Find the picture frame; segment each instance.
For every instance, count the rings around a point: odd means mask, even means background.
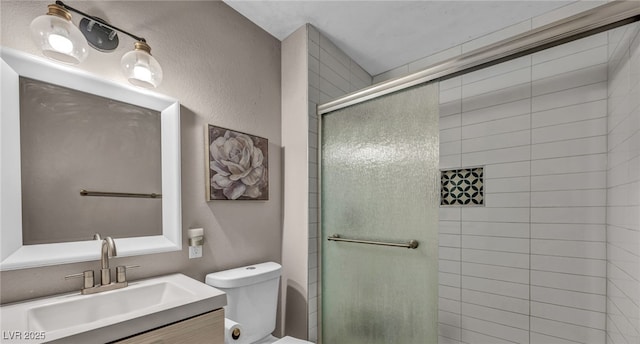
[[[207,201],[222,200],[255,200],[264,201],[269,199],[269,166],[268,139],[234,130],[209,124],[205,126],[206,148],[206,195]]]

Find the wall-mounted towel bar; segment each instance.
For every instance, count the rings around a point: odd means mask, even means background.
[[[397,243],[383,242],[363,240],[342,238],[339,234],[335,234],[326,238],[330,241],[338,241],[355,243],[375,245],[385,246],[398,247],[413,249],[415,249],[419,246],[419,242],[415,240],[411,240],[406,243]]]
[[[81,196],[87,196],[110,197],[117,197],[140,198],[162,198],[162,194],[150,193],[152,194],[134,193],[130,193],[110,192],[94,191],[90,191],[83,189],[79,191]]]

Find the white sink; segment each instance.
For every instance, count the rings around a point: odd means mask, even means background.
[[[188,290],[178,286],[169,281],[160,279],[131,285],[129,287],[111,292],[106,292],[99,294],[94,294],[87,297],[81,297],[33,307],[27,310],[29,330],[50,332],[94,322],[113,317],[120,317],[127,314],[144,312],[146,309],[162,305],[179,304],[194,298],[194,294]]]
[[[21,338],[27,334],[45,337],[38,341],[29,338],[23,342],[33,343],[55,341],[91,343],[103,343],[129,336],[223,307],[226,303],[226,295],[221,291],[181,274],[176,274],[132,282],[126,288],[89,295],[82,295],[78,292],[18,303],[0,307],[0,320],[4,338],[13,333],[21,332]],[[20,343],[12,339],[11,343]]]

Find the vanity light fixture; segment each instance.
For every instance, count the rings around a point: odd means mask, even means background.
[[[47,14],[35,18],[30,25],[33,39],[42,51],[45,56],[65,63],[76,64],[80,63],[86,59],[89,45],[100,52],[109,52],[115,50],[120,42],[116,31],[135,39],[134,49],[124,54],[121,60],[122,71],[129,82],[137,86],[148,87],[156,87],[161,83],[163,75],[161,66],[151,54],[151,48],[144,38],[136,36],[110,24],[100,18],[87,14],[65,4],[61,0],[49,5]],[[79,27],[75,27],[71,20],[71,11],[82,16]]]
[[[139,41],[134,43],[134,50],[130,51],[123,55],[121,62],[122,69],[129,82],[135,85],[145,87],[157,87],[162,80],[163,75],[161,67],[155,58],[150,53],[151,47],[144,41]]]
[[[79,28],[75,27],[71,21],[71,14],[64,7],[57,4],[50,4],[48,7],[48,14],[37,17],[30,24],[33,39],[42,51],[45,56],[53,59],[72,64],[77,64],[85,60],[88,54],[88,45]]]

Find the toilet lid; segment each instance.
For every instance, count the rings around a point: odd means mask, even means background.
[[[292,337],[287,336],[280,339],[273,343],[274,344],[310,344],[311,342],[294,338]]]

